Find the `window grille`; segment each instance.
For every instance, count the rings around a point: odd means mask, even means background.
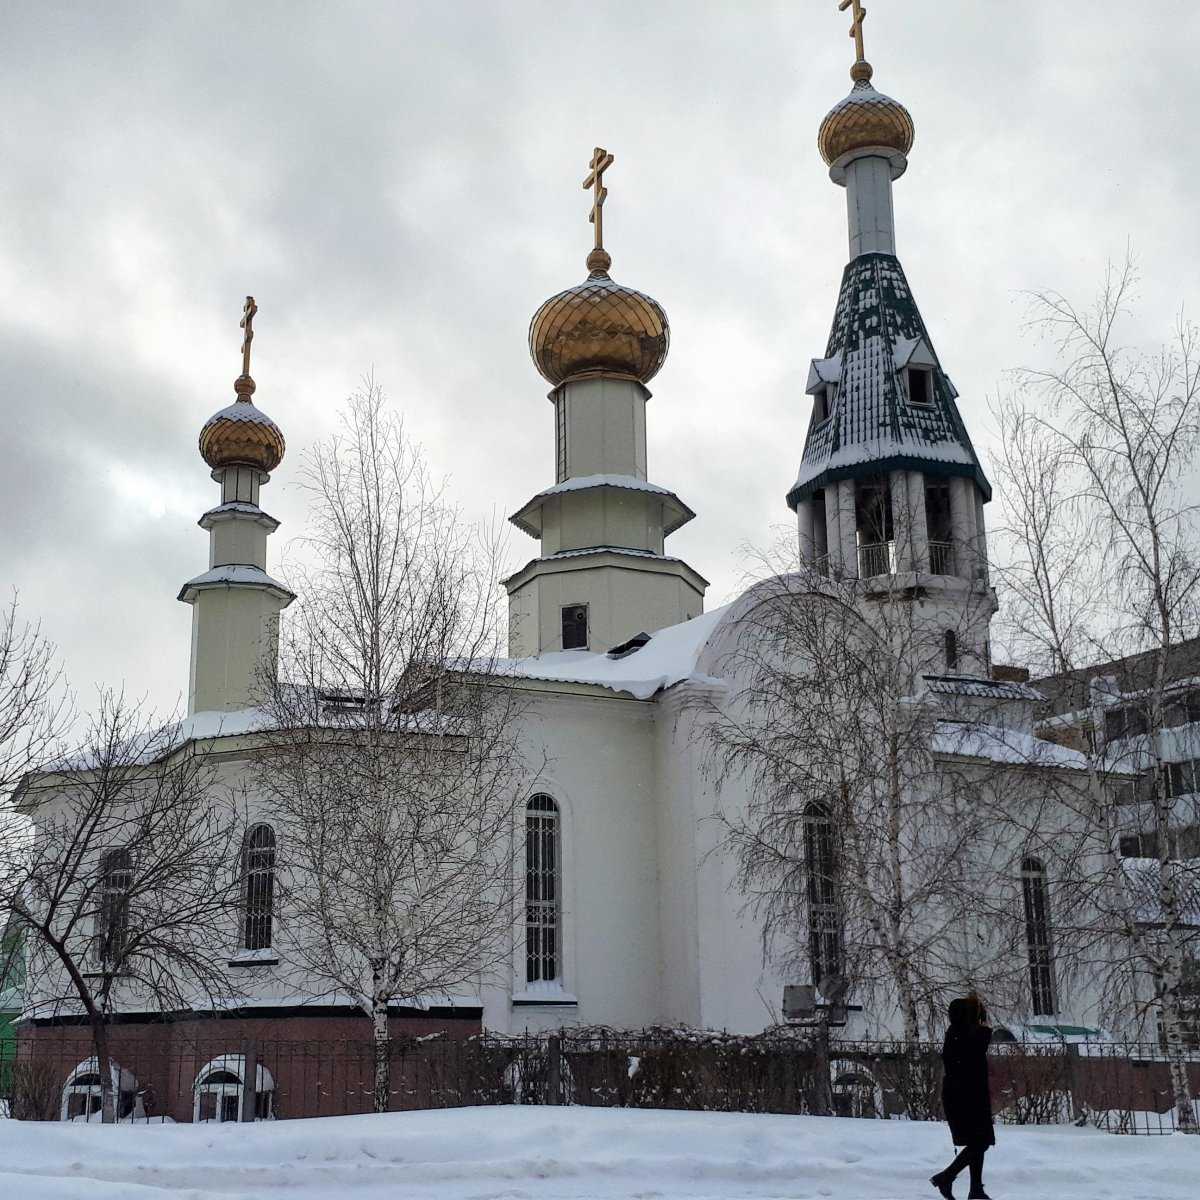
[[[560,979],[560,903],[561,889],[559,811],[556,803],[549,795],[537,794],[528,801],[526,821],[526,979],[528,983],[552,981]]]
[[[842,928],[837,883],[837,857],[834,830],[826,808],[822,805],[813,803],[806,808],[804,823],[804,847],[809,925],[809,943],[813,982],[818,985],[828,976],[842,974]]]
[[[1026,858],[1022,864],[1023,895],[1030,978],[1032,1010],[1034,1015],[1053,1015],[1056,1010],[1055,991],[1049,921],[1049,903],[1046,871],[1041,861],[1035,858]]]
[[[129,895],[133,880],[132,862],[129,850],[118,849],[105,852],[101,857],[101,888],[98,930],[98,958],[103,965],[110,966],[119,963],[128,945],[129,931]]]
[[[274,832],[269,825],[259,824],[248,830],[244,843],[242,867],[243,885],[243,947],[250,950],[268,949],[272,943],[273,908],[276,844]]]

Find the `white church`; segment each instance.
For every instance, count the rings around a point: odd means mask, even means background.
[[[517,916],[510,971],[428,1002],[427,1016],[480,1023],[489,1030],[551,1029],[564,1025],[676,1025],[753,1032],[782,1021],[783,986],[814,981],[764,965],[760,933],[745,907],[710,817],[718,803],[738,805],[737,794],[715,795],[690,732],[689,697],[733,684],[720,676],[749,598],[705,612],[706,579],[667,548],[668,537],[697,515],[647,461],[647,401],[670,348],[667,314],[653,298],[613,279],[602,237],[603,174],[612,158],[598,150],[592,164],[596,237],[584,281],[548,299],[533,316],[528,343],[534,365],[548,384],[556,451],[544,489],[516,507],[510,520],[538,543],[528,562],[508,578],[510,674],[529,700],[529,737],[548,763],[527,803],[525,837],[537,840],[538,900]],[[823,118],[818,145],[830,177],[847,199],[848,255],[827,344],[814,349],[806,390],[813,404],[787,503],[796,516],[801,560],[813,576],[860,580],[866,604],[875,578],[906,592],[940,638],[940,659],[923,664],[930,686],[952,712],[963,698],[982,697],[1004,713],[1007,730],[1033,741],[1036,690],[992,665],[988,629],[996,604],[988,578],[985,509],[992,493],[956,403],[957,392],[935,348],[896,253],[892,190],[908,166],[915,130],[908,110],[872,85],[872,67],[860,56],[852,70],[853,89]],[[199,519],[210,538],[209,564],[178,592],[193,611],[187,731],[202,752],[238,756],[253,731],[255,674],[293,594],[267,572],[268,538],[278,524],[262,507],[262,489],[284,456],[283,434],[255,403],[248,367],[236,383],[237,399],[203,425],[199,449],[220,488],[219,502]],[[231,962],[241,961],[247,1008],[261,1024],[311,1019],[314,1037],[337,1016],[337,1005],[315,1005],[271,947],[269,922],[243,947],[252,922],[231,933]],[[1060,1023],[1083,1018],[1050,983],[1028,1010]],[[851,1032],[894,1031],[893,1013],[856,1012]],[[1002,742],[981,738],[953,753],[985,760]],[[1084,756],[1046,743],[1056,767],[1078,769]],[[239,758],[252,786],[253,757]]]

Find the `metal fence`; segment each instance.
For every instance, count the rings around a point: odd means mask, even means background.
[[[893,1042],[827,1042],[795,1027],[751,1037],[673,1029],[629,1032],[595,1028],[562,1030],[554,1034],[394,1037],[390,1047],[390,1108],[396,1110],[503,1104],[552,1104],[942,1120],[940,1044]],[[373,1106],[375,1047],[369,1038],[328,1041],[237,1037],[193,1037],[166,1023],[158,1036],[123,1036],[121,1025],[112,1029],[118,1117],[123,1121],[284,1119],[370,1112]],[[990,1056],[993,1105],[998,1122],[1010,1124],[1092,1124],[1115,1133],[1168,1133],[1176,1124],[1168,1068],[1160,1047],[1132,1043],[1050,1044],[995,1045]],[[100,1120],[100,1087],[90,1039],[74,1030],[39,1030],[40,1037],[19,1040],[12,1058],[0,1066],[9,1115],[31,1120]],[[1200,1052],[1189,1065],[1193,1095],[1200,1095]]]

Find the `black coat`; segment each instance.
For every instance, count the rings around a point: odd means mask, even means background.
[[[992,1035],[992,1029],[975,1024],[953,1023],[947,1032],[942,1055],[944,1070],[942,1090],[943,1107],[955,1146],[981,1145],[990,1146],[995,1145],[988,1072],[987,1051]]]

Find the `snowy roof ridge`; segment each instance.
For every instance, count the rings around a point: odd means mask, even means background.
[[[992,492],[955,402],[956,391],[941,367],[899,260],[893,255],[874,253],[857,256],[845,269],[824,361],[840,360],[840,383],[827,420],[810,422],[797,480],[786,499],[792,508],[831,481],[856,474],[855,468],[869,463],[881,470],[914,469],[973,478],[988,500]],[[933,377],[933,404],[909,404],[900,381],[900,371],[918,349],[928,350]]]
[[[296,596],[285,585],[276,580],[260,567],[252,564],[226,564],[214,567],[186,582],[179,592],[178,599],[190,603],[195,597],[195,593],[202,590],[220,587],[253,587],[271,591],[290,602]]]
[[[698,678],[696,667],[700,655],[730,605],[701,614],[691,620],[653,632],[647,645],[614,661],[606,651],[558,651],[504,662],[498,665],[499,672],[514,677],[543,681],[594,685],[641,700],[649,700],[659,693],[685,680]]]
[[[930,692],[940,695],[955,695],[994,699],[1005,699],[1040,702],[1046,698],[1030,685],[1016,682],[973,676],[953,674],[926,674],[923,678]]]
[[[976,758],[1003,764],[1085,771],[1089,768],[1088,755],[1036,737],[1030,733],[988,723],[938,720],[931,735],[931,748],[934,753]]]
[[[529,519],[546,499],[570,493],[607,488],[639,492],[659,496],[665,501],[664,510],[674,509],[672,513],[664,512],[664,536],[672,533],[695,517],[696,513],[671,490],[635,476],[615,473],[571,477],[539,492],[524,504],[509,520],[519,528],[535,537],[541,537],[541,527]]]

